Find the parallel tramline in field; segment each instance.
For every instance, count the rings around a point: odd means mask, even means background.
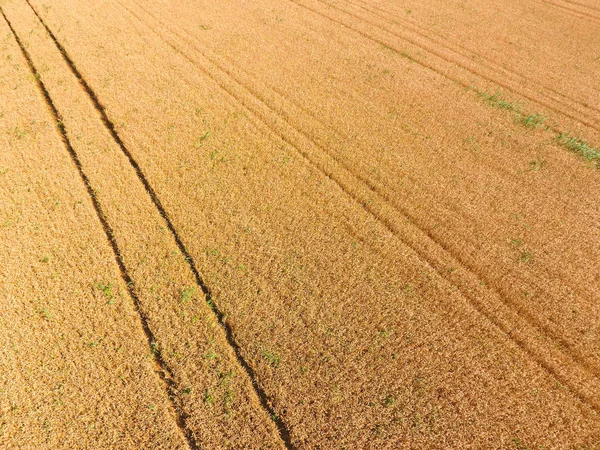
[[[600,7],[589,0],[443,2],[436,0],[416,3],[381,0],[300,0],[240,2],[88,0],[1,0],[0,29],[0,448],[348,448],[594,449],[600,446],[600,295],[600,174],[599,43]]]

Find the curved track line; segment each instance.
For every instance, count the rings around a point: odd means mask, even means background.
[[[582,109],[579,112],[585,115],[590,115],[592,119],[598,120],[599,117],[584,111],[587,109],[593,112],[600,113],[600,108],[593,105],[587,105],[577,100],[571,100],[567,95],[560,92],[551,87],[539,84],[538,82],[518,72],[499,64],[495,64],[485,55],[464,47],[459,44],[455,44],[451,45],[448,40],[444,40],[443,36],[437,35],[437,39],[426,33],[428,30],[414,21],[404,20],[397,22],[390,12],[376,6],[371,6],[366,2],[362,0],[357,0],[363,5],[347,0],[348,4],[364,10],[368,13],[377,17],[391,25],[397,25],[421,38],[432,42],[437,47],[445,47],[449,52],[453,52],[470,61],[472,56],[476,56],[486,62],[478,64],[485,69],[496,72],[500,76],[510,76],[516,78],[515,82],[523,81],[527,81],[531,84],[542,88],[554,94],[562,100],[555,99],[556,103],[561,103],[568,107],[576,107]],[[389,30],[386,31],[402,39],[402,35]],[[546,94],[540,94],[552,101],[552,98]],[[451,57],[449,61],[454,61]],[[474,61],[473,64],[478,65]],[[568,105],[572,102],[572,106]]]
[[[95,194],[94,190],[70,141],[61,117],[30,56],[0,5],[0,12],[11,31],[31,72],[35,79],[38,88],[51,113],[62,141],[72,160],[88,193],[99,221],[113,252],[123,280],[124,281],[148,343],[150,349],[153,350],[157,341],[149,325],[147,316],[136,293],[133,281],[126,268],[112,229]],[[187,424],[188,415],[182,410],[177,394],[179,389],[174,379],[172,371],[159,352],[154,350],[150,352],[153,356],[156,367],[156,372],[164,384],[167,395],[170,401],[177,425],[191,450],[199,450],[194,434],[189,428]]]
[[[131,153],[125,146],[95,93],[85,80],[64,48],[53,33],[28,0],[25,0],[46,30],[71,70],[92,101],[103,123],[135,171],[138,177],[167,226],[194,276],[196,282],[205,296],[206,302],[213,312],[216,318],[226,335],[228,343],[233,349],[239,364],[249,378],[257,396],[266,412],[275,423],[282,441],[287,448],[293,449],[288,428],[275,413],[271,406],[268,398],[261,386],[257,383],[255,371],[243,357],[240,347],[237,343],[231,326],[225,319],[225,315],[214,302],[211,291],[202,278],[191,255],[184,244],[156,193]],[[188,430],[191,437],[193,438],[192,432]]]
[[[344,136],[323,122],[312,112],[288,97],[273,84],[266,85],[245,70],[243,65],[238,65],[237,61],[225,55],[218,55],[207,49],[202,50],[190,40],[177,33],[174,29],[170,29],[171,33],[187,43],[190,47],[205,58],[222,72],[240,85],[245,87],[251,94],[263,103],[272,111],[277,114],[292,127],[303,134],[329,154],[333,154],[325,148],[326,144],[320,144],[316,140],[320,134],[327,134],[339,142],[349,140],[348,136]],[[315,137],[308,131],[304,131],[301,125],[292,123],[290,117],[298,119],[302,114],[310,120],[318,124],[319,129]],[[285,102],[289,105],[290,109],[294,108],[298,113],[288,114],[284,108],[274,106],[260,93],[260,88],[271,91],[271,95],[275,95],[281,102]],[[476,161],[490,170],[500,174],[517,182],[517,178],[510,172],[496,165],[490,164],[487,159],[475,157]],[[458,215],[466,220],[471,220],[473,217],[450,205],[449,209],[444,209],[443,212]],[[252,88],[239,77],[235,75],[228,69],[227,64],[241,73],[246,79],[261,86]],[[404,176],[421,189],[420,195],[427,195],[421,182],[409,173]],[[571,205],[567,202],[558,200],[551,196],[546,196],[547,201],[556,202],[565,208]],[[155,20],[159,20],[155,16],[138,3],[139,7]],[[381,182],[384,188],[394,190],[394,186]],[[587,218],[591,218],[587,211],[583,211]],[[520,178],[519,183],[524,182]],[[167,25],[163,24],[167,30]],[[210,56],[205,52],[210,52]]]
[[[311,145],[330,157],[339,166],[361,182],[373,193],[381,197],[380,201],[394,209],[400,214],[411,221],[414,227],[420,231],[424,236],[443,250],[479,280],[491,285],[491,281],[470,264],[456,255],[448,245],[442,242],[434,236],[417,220],[415,216],[392,199],[375,184],[370,180],[355,172],[350,167],[313,139],[303,130],[296,127],[286,117],[269,106],[262,96],[218,64],[193,44],[187,44],[192,46],[199,54],[224,74],[228,79],[229,84],[237,84],[262,104],[267,115],[273,113],[283,120],[292,130],[300,135]],[[600,378],[600,369],[586,361],[580,352],[575,351],[565,339],[539,320],[530,312],[511,300],[509,295],[497,289],[491,291],[496,295],[507,305],[517,312],[533,327],[545,335],[552,337],[561,347],[571,349],[574,353],[570,356],[577,356],[584,367]],[[269,119],[263,112],[258,112],[243,101],[242,97],[229,92],[231,88],[227,86],[225,82],[217,80],[210,70],[188,56],[181,50],[163,38],[159,34],[128,8],[121,3],[122,7],[148,27],[175,50],[184,56],[193,64],[204,72],[224,90],[232,95],[237,102],[257,117],[275,133],[281,138],[290,138],[283,132],[268,125]],[[159,20],[138,4],[138,6],[157,22],[162,29],[169,30],[169,26]],[[360,194],[354,194],[344,188],[345,192],[361,205],[365,200],[360,198]],[[328,172],[308,156],[303,155],[319,170],[329,177]],[[297,144],[291,143],[292,147],[302,154]],[[183,39],[174,30],[170,30],[174,36]],[[405,244],[414,249],[414,245],[402,239]],[[430,263],[430,259],[422,255],[422,259]],[[437,270],[443,272],[443,268]]]
[[[538,356],[538,352],[531,349],[525,338],[518,337],[519,333],[514,330],[514,324],[508,325],[488,311],[488,307],[477,298],[468,294],[468,289],[460,289],[450,278],[437,263],[428,258],[425,250],[415,247],[415,242],[411,243],[400,237],[402,230],[398,228],[394,219],[390,219],[376,209],[384,208],[391,209],[407,218],[411,216],[393,207],[375,191],[371,189],[371,193],[379,205],[375,207],[371,206],[372,198],[354,192],[351,183],[345,183],[340,177],[317,162],[291,138],[280,131],[265,118],[262,113],[249,106],[235,93],[235,89],[226,85],[215,77],[212,73],[170,42],[161,37],[159,33],[148,25],[126,6],[120,5],[139,21],[164,40],[166,44],[203,72],[251,114],[257,118],[267,129],[293,148],[310,164],[331,180],[344,192],[384,226],[389,232],[415,252],[421,260],[434,270],[447,282],[457,287],[462,292],[463,296],[478,312],[501,330],[535,361],[549,373],[569,387],[573,395],[596,410],[600,412],[600,402],[592,396],[582,393],[578,387],[567,377],[561,375],[554,367]],[[467,264],[456,259],[443,244],[439,242],[428,232],[415,225],[416,229],[426,236],[432,242],[444,251],[449,257],[454,259],[469,273],[477,278],[477,274]],[[572,354],[556,349],[562,357],[572,360],[572,364],[586,369],[597,377],[597,368],[593,367],[578,354]],[[546,328],[543,324],[537,327],[533,324],[527,321],[527,315],[521,313],[520,318],[536,330],[543,336],[547,337]],[[506,308],[513,303],[497,291],[492,290],[493,294],[499,298]],[[567,342],[558,336],[558,345],[571,350]],[[348,177],[356,179],[356,174],[350,172]],[[515,309],[511,311],[518,315],[522,312]],[[338,163],[346,173],[343,163]],[[159,23],[163,29],[164,24]],[[295,130],[301,135],[301,131]],[[313,146],[319,146],[313,142]]]
[[[573,15],[575,15],[579,18],[584,18],[594,22],[600,22],[600,17],[580,10],[547,0],[542,0],[543,3],[556,7],[569,12]],[[564,2],[568,4],[573,4],[573,2]]]
[[[210,51],[212,56],[208,56],[206,52],[198,47],[192,40],[182,36],[163,22],[161,22],[150,12],[137,2],[139,8],[159,23],[162,29],[166,30],[181,40],[186,42],[190,49],[199,54],[231,80],[241,86],[264,105],[266,109],[276,114],[294,130],[301,134],[324,153],[329,155],[339,164],[352,173],[372,190],[380,195],[391,205],[397,208],[402,208],[398,202],[390,198],[387,193],[383,192],[378,184],[356,172],[354,168],[343,162],[323,145],[317,142],[313,136],[302,128],[302,125],[298,126],[289,119],[290,115],[297,118],[302,114],[288,114],[280,108],[273,107],[265,98],[258,88],[254,88],[249,85],[248,80],[256,82],[250,75],[246,74],[246,82],[242,81],[238,75],[237,77],[226,67],[225,63],[214,61],[220,58]],[[464,214],[461,210],[454,206],[450,206],[445,208],[439,208],[440,212],[445,215],[449,214],[462,217],[467,224],[474,218]],[[435,198],[429,195],[418,180],[409,174],[405,177],[408,178],[419,191],[419,194],[435,201]],[[562,280],[566,279],[563,274],[545,269],[545,273],[548,275],[550,280],[557,278]],[[303,110],[292,101],[287,99],[284,95],[277,93],[281,101],[287,102],[294,107],[299,109],[306,113],[306,115],[312,116],[312,114]],[[409,217],[419,229],[424,230],[426,227],[416,221],[414,214],[410,213],[405,209],[403,214]],[[543,285],[544,280],[529,280],[531,284],[539,288]],[[388,189],[394,192],[394,187],[386,183],[380,183],[384,189]],[[470,264],[468,269],[474,273],[481,273]],[[450,254],[455,255],[455,253],[448,248],[444,249]],[[511,294],[503,293],[504,297],[509,298]],[[441,245],[437,238],[431,238],[437,243]],[[144,22],[139,17],[135,16],[140,22]],[[538,325],[543,326],[540,321],[536,321]],[[205,68],[204,66],[200,66],[196,63],[197,67]],[[548,198],[551,203],[555,199]],[[332,132],[342,139],[335,131]],[[557,203],[565,205],[564,201]],[[558,334],[556,339],[562,339]],[[263,86],[263,90],[270,88]],[[490,280],[483,280],[490,284]],[[484,278],[482,275],[478,275],[479,278]],[[490,164],[485,167],[493,167]],[[509,273],[514,273],[513,269]],[[589,291],[584,293],[589,295]],[[319,131],[323,132],[323,128]],[[564,341],[561,345],[565,345]],[[224,82],[221,82],[221,87]]]
[[[589,127],[600,132],[600,125],[592,121],[575,116],[568,112],[552,104],[558,102],[549,98],[547,100],[536,98],[536,95],[520,90],[495,77],[488,76],[477,69],[470,66],[470,64],[459,61],[446,56],[434,48],[429,47],[420,43],[412,37],[408,36],[402,36],[383,27],[379,24],[332,4],[327,3],[321,0],[316,1],[330,8],[347,15],[359,21],[377,28],[385,33],[389,34],[407,42],[432,55],[450,64],[458,67],[483,79],[541,105],[561,115],[568,117]],[[378,38],[367,33],[359,30],[345,23],[338,18],[331,17],[313,8],[306,5],[301,0],[289,0],[297,5],[329,19],[334,22],[358,33],[371,40],[387,47],[398,53],[402,53],[401,51]],[[439,74],[466,87],[466,83],[450,76],[442,70],[418,59],[414,59],[415,62],[422,65]]]
[[[600,7],[597,7],[597,6],[571,0],[563,0],[565,4],[566,3],[571,4],[583,7],[584,8],[593,10],[598,11],[600,12]]]
[[[273,107],[261,92],[259,88],[253,87],[241,80],[239,76],[234,75],[227,66],[227,62],[223,62],[221,56],[217,55],[209,50],[211,56],[208,55],[206,50],[201,49],[190,39],[183,36],[163,22],[140,4],[132,0],[143,11],[165,29],[177,38],[186,43],[189,47],[235,83],[246,90],[269,110],[277,115],[296,131],[302,134],[322,151],[328,154],[341,165],[350,170],[349,166],[338,159],[322,144],[317,142],[310,132],[306,131],[299,125],[293,124],[289,116],[296,117],[303,114],[318,124],[320,134],[326,130],[329,135],[333,134],[337,140],[347,140],[346,136],[341,136],[338,132],[322,122],[310,111],[299,105],[294,101],[288,98],[273,85],[266,86],[251,75],[241,66],[236,66],[235,62],[225,57],[234,68],[243,73],[247,80],[256,84],[260,84],[263,89],[272,91],[282,102],[286,102],[293,108],[300,110],[301,114],[288,114],[283,108]],[[457,214],[466,219],[472,219],[456,208],[444,211],[453,214]],[[496,172],[500,171],[497,167],[487,164],[485,160],[478,160],[481,164]],[[409,174],[405,176],[422,189],[422,184],[415,178]],[[119,2],[123,8],[127,10],[142,23],[146,23],[141,18]],[[569,206],[566,202],[558,201],[551,197],[547,197],[548,201],[555,202],[563,206]],[[358,174],[354,174],[367,184],[372,182]],[[383,196],[376,185],[368,185]],[[198,62],[193,62],[196,66],[206,70],[210,70],[203,66],[198,66]],[[394,189],[393,187],[383,183],[384,188]],[[501,171],[509,177],[513,175],[505,171]],[[158,33],[157,34],[162,40],[166,42]],[[421,195],[427,195],[423,191]],[[154,33],[157,32],[151,28]]]
[[[404,38],[405,41],[433,55],[450,64],[458,67],[496,85],[504,88],[508,91],[514,92],[531,101],[539,104],[559,114],[581,123],[596,131],[600,131],[600,126],[581,119],[563,111],[559,108],[552,106],[541,100],[537,99],[529,94],[521,93],[499,81],[488,78],[461,65],[424,47],[410,39]],[[291,2],[315,14],[325,18],[366,38],[398,54],[403,55],[402,51],[391,45],[380,38],[373,36],[338,19],[320,11],[297,0],[288,0]],[[467,83],[430,64],[412,57],[412,61],[432,71],[465,88],[470,87]],[[360,17],[356,17],[344,10],[327,4],[324,5],[328,6],[361,21],[364,21]],[[375,24],[370,24],[386,33],[391,34],[390,32]]]

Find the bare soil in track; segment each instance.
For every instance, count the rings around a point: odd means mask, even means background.
[[[417,5],[379,1],[260,0],[256,2],[76,1],[11,0],[0,3],[53,101],[112,234],[123,276],[92,207],[85,223],[109,255],[104,261],[131,319],[118,332],[135,334],[151,385],[162,402],[163,421],[152,416],[147,436],[130,435],[141,446],[173,448],[167,437],[193,448],[598,448],[600,444],[600,199],[600,174],[596,160],[587,161],[561,144],[560,132],[583,139],[570,149],[593,152],[600,139],[598,73],[600,9],[592,3],[561,0],[494,3],[427,2]],[[7,162],[36,153],[13,136],[17,94],[6,103]],[[70,171],[83,197],[85,190],[57,134],[47,129],[65,163],[55,170]],[[63,425],[34,433],[39,442],[69,433]],[[75,286],[86,286],[87,274],[54,270]],[[51,121],[40,94],[27,110]],[[119,404],[143,413],[133,389]],[[28,283],[49,283],[49,274],[30,269]],[[9,30],[3,42],[17,50],[21,73],[28,70]],[[8,64],[3,89],[9,93],[17,76]],[[21,75],[26,91],[35,98],[35,79]],[[24,250],[10,271],[28,264],[32,256]],[[102,366],[114,356],[105,354],[89,363]],[[122,428],[125,418],[113,417],[109,429]],[[5,423],[20,423],[4,409]],[[88,410],[102,408],[92,395]],[[9,233],[4,245],[22,241]],[[31,173],[64,182],[38,169]],[[9,373],[20,372],[15,355]],[[32,233],[26,245],[38,246]],[[73,320],[89,320],[80,312]]]

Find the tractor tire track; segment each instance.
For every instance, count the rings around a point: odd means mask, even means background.
[[[372,192],[380,196],[383,202],[400,213],[402,217],[397,220],[403,221],[405,217],[430,240],[442,248],[477,277],[478,281],[482,281],[491,286],[493,281],[484,276],[471,264],[456,255],[456,251],[431,234],[423,224],[418,220],[414,211],[410,211],[391,198],[386,189],[394,193],[394,187],[384,184],[383,189],[369,179],[354,171],[352,167],[334,155],[324,146],[314,140],[312,133],[308,133],[290,121],[289,116],[270,104],[259,91],[251,87],[249,82],[241,80],[220,64],[193,43],[187,43],[200,57],[205,59],[208,63],[193,61],[194,65],[202,70],[215,80],[214,73],[210,70],[216,68],[225,77],[225,81],[218,81],[218,86],[227,91],[228,87],[237,85],[244,91],[235,98],[238,103],[248,109],[243,100],[249,94],[258,100],[264,112],[254,112],[264,124],[277,122],[277,117],[283,120],[289,127],[292,132],[297,134],[311,146],[317,149],[321,153],[331,157],[335,163],[361,182]],[[561,347],[571,347],[566,340],[554,332],[524,308],[521,314],[526,314],[529,320],[535,323],[537,327],[544,328],[544,334],[550,334],[559,342]],[[142,6],[138,4],[139,8],[156,21],[159,29],[170,31],[177,39],[186,40],[165,23],[160,21]],[[458,215],[467,222],[473,221],[476,217],[465,214],[454,206],[449,209],[441,209],[441,213],[448,216]],[[420,190],[419,194],[430,200],[436,205],[440,202],[426,191],[414,177],[408,176],[415,185],[419,186]],[[541,289],[545,284],[556,278],[562,278],[561,274],[550,272],[550,277],[545,280],[533,280],[532,284]],[[140,21],[145,22],[126,6],[120,4]],[[501,297],[510,299],[510,294],[503,292]],[[593,294],[586,291],[589,300],[593,301]],[[279,131],[280,136],[290,136],[284,131]],[[596,374],[600,377],[600,369],[594,368]],[[269,120],[268,116],[275,114],[275,118]],[[352,197],[359,203],[365,201]],[[317,135],[325,131],[320,129]],[[299,145],[294,146],[299,152]],[[175,51],[181,52],[178,46]],[[299,114],[291,114],[297,118]]]
[[[578,378],[562,374],[565,364],[580,377],[586,380],[585,386],[594,386],[600,374],[600,370],[587,362],[579,352],[573,350],[563,338],[549,335],[554,332],[543,324],[534,325],[537,319],[516,306],[498,291],[486,292],[485,296],[492,296],[498,299],[493,306],[488,305],[475,295],[470,295],[476,285],[486,281],[477,276],[476,271],[465,262],[456,259],[446,245],[437,241],[427,230],[416,227],[417,231],[426,237],[419,242],[413,239],[409,241],[402,237],[403,231],[397,224],[405,222],[411,216],[404,211],[396,209],[377,192],[367,187],[356,186],[356,175],[343,166],[340,162],[334,162],[333,167],[342,166],[338,171],[326,168],[333,163],[317,162],[313,152],[308,152],[302,149],[302,145],[297,143],[299,131],[287,124],[292,129],[284,133],[273,123],[281,123],[276,119],[268,119],[269,109],[267,105],[255,106],[244,100],[247,87],[231,80],[225,82],[218,76],[181,50],[176,44],[149,25],[128,7],[120,3],[120,5],[139,21],[160,37],[174,50],[192,64],[197,67],[250,113],[258,119],[260,123],[253,122],[261,129],[266,129],[293,148],[312,166],[321,172],[371,215],[385,226],[387,230],[416,253],[422,261],[434,270],[447,282],[458,287],[474,309],[500,329],[542,367],[557,379],[570,388],[573,394],[600,412],[600,397],[594,388],[580,386],[571,378]],[[431,259],[436,252],[436,248],[444,250],[444,256],[456,262],[465,272],[470,281],[467,286],[457,286],[443,270],[449,263]],[[547,339],[554,338],[554,346],[547,343],[530,344],[531,339]],[[538,333],[514,331],[520,327],[536,329]],[[508,308],[503,317],[499,318],[498,308]],[[308,142],[309,147],[319,146],[305,137],[300,139]],[[156,29],[165,30],[165,25],[159,21]],[[332,158],[325,150],[321,149],[326,159]],[[545,359],[541,356],[549,353],[553,355]],[[516,313],[516,318],[507,320],[505,316],[514,317]],[[244,92],[238,93],[241,88]]]
[[[335,142],[347,142],[350,138],[324,123],[311,111],[289,98],[273,84],[267,85],[255,78],[233,59],[229,58],[223,59],[209,50],[201,51],[192,41],[178,34],[172,28],[170,32],[187,43],[191,48],[240,85],[245,87],[250,93],[277,114],[291,126],[311,140],[322,150],[334,157],[332,152],[325,148],[331,144],[320,136],[325,136]],[[505,179],[511,179],[513,187],[526,181],[504,168],[490,163],[489,159],[472,155],[478,164],[485,167],[490,171],[500,175]],[[473,221],[476,217],[458,208],[454,204],[439,208],[443,213],[455,215],[467,221]],[[419,194],[431,200],[435,199],[423,183],[409,173],[402,175],[421,190]],[[564,207],[572,207],[571,203],[542,192],[546,201]],[[395,187],[384,180],[377,182],[382,185],[373,184],[371,187],[381,194],[381,188],[394,191]],[[356,173],[355,175],[362,181],[366,183],[375,183]],[[588,218],[593,218],[587,210],[582,211],[578,209],[577,212],[584,215]],[[227,66],[229,65],[244,76],[234,74]],[[271,97],[266,98],[262,91],[271,91]],[[206,51],[211,52],[211,56],[207,55]],[[309,119],[299,120],[304,116]],[[298,123],[291,123],[294,119]],[[248,81],[242,81],[243,77]],[[279,105],[285,103],[284,107]]]
[[[563,110],[556,100],[549,98],[545,100],[540,98],[534,93],[526,91],[493,77],[487,76],[479,70],[471,68],[469,64],[455,60],[436,50],[423,45],[413,38],[404,36],[402,40],[443,61],[448,64],[459,68],[482,79],[515,93],[556,113],[586,126],[595,131],[600,131],[600,125],[595,121],[579,117]],[[311,12],[327,19],[391,50],[401,55],[405,53],[390,41],[396,40],[383,37],[375,36],[362,30],[360,26],[348,22],[340,18],[322,11],[322,8],[317,8],[308,5],[300,0],[288,0]],[[444,70],[437,66],[417,58],[411,58],[415,62],[466,88],[470,85],[459,76],[452,76],[450,70]],[[361,23],[370,25],[386,34],[398,37],[378,24],[365,19],[336,6],[320,2],[327,7],[345,15],[350,16],[349,22],[357,21]]]
[[[311,140],[323,150],[334,157],[333,152],[326,149],[331,143],[321,137],[325,136],[333,142],[346,142],[353,139],[346,135],[342,135],[339,131],[323,122],[311,111],[289,98],[274,84],[265,84],[249,73],[235,60],[198,47],[192,38],[187,38],[176,32],[173,28],[169,28],[170,32],[183,41],[194,51],[200,55],[221,71],[240,85],[245,87],[250,93],[283,119],[291,126]],[[476,162],[485,167],[492,172],[499,174],[505,179],[510,178],[515,186],[524,182],[523,178],[518,178],[515,174],[504,168],[489,162],[489,159],[473,155]],[[446,207],[440,207],[444,214],[449,213],[470,221],[477,217],[457,208],[453,204]],[[403,175],[420,189],[419,194],[431,199],[435,199],[429,193],[429,189],[418,179],[408,173]],[[543,192],[546,201],[565,207],[572,207],[570,203]],[[394,191],[395,187],[384,181],[379,182],[384,189]],[[583,214],[588,218],[592,218],[588,211],[582,211],[578,209],[578,213]],[[150,12],[138,4],[139,8],[157,20]],[[359,174],[355,174],[365,183],[371,183],[371,180],[362,178]],[[373,185],[373,189],[380,193],[380,187]],[[345,95],[352,96],[352,92],[345,91]],[[232,67],[239,74],[235,74],[228,66]],[[309,119],[300,120],[301,116]],[[270,97],[265,95],[270,91]],[[361,98],[354,96],[357,101]],[[298,123],[291,123],[294,119]]]
[[[268,397],[258,382],[255,371],[245,359],[229,322],[225,320],[225,315],[214,302],[211,291],[202,278],[197,268],[194,260],[174,226],[162,203],[138,164],[121,139],[100,101],[57,38],[38,13],[29,0],[25,0],[56,46],[72,72],[94,105],[103,123],[116,143],[128,160],[173,237],[181,253],[188,264],[198,286],[204,294],[207,303],[224,332],[228,343],[233,350],[239,365],[242,370],[249,378],[261,405],[269,416],[275,423],[281,439],[287,449],[295,448],[292,444],[288,427],[275,413]],[[192,431],[187,427],[186,420],[187,416],[181,413],[178,421],[184,428],[185,435],[192,450],[199,448]],[[121,269],[126,270],[121,258],[119,255],[119,261]],[[127,274],[127,279],[128,286],[132,285],[131,277]],[[112,240],[117,250],[112,231],[110,231]],[[174,389],[171,393],[176,397],[178,390]],[[155,341],[153,337],[149,342],[150,345]],[[136,296],[136,307],[140,304]],[[88,189],[93,193],[91,184]],[[169,368],[168,373],[173,374]],[[108,222],[104,221],[109,228]],[[143,319],[147,320],[144,314]],[[100,204],[96,201],[100,209]],[[76,155],[73,149],[73,155]]]
[[[551,5],[569,13],[579,18],[583,18],[596,23],[600,22],[600,17],[590,13],[576,9],[576,7],[570,7],[562,4],[547,0],[541,0],[546,4]],[[575,4],[572,2],[563,2],[569,4]],[[576,4],[582,6],[584,5]]]
[[[594,10],[600,12],[600,7],[593,5],[592,5],[585,3],[572,0],[559,0],[565,3],[570,4],[577,6],[584,7],[582,8],[587,9]]]
[[[315,119],[319,128],[316,132],[306,131],[305,123],[295,124],[291,122],[291,116],[297,120],[302,116],[302,112],[312,117],[312,115],[301,108],[282,94],[276,93],[281,102],[287,102],[285,109],[274,105],[275,101],[268,101],[260,90],[266,91],[269,87],[262,85],[258,87],[251,87],[257,81],[246,73],[246,80],[241,80],[239,75],[235,75],[219,58],[211,52],[211,57],[191,40],[179,34],[171,27],[160,21],[141,5],[137,6],[160,24],[160,28],[168,31],[181,41],[185,41],[192,50],[203,58],[207,60],[209,65],[223,73],[229,79],[241,86],[273,113],[278,114],[288,125],[307,139],[322,152],[327,154],[372,190],[378,194],[388,203],[397,209],[402,208],[398,201],[389,197],[388,192],[395,192],[395,187],[385,183],[377,183],[362,175],[353,168],[339,159],[327,148],[327,144],[315,141],[315,136],[325,136],[331,132],[335,134],[339,141],[347,140]],[[462,218],[464,223],[476,222],[476,217],[464,212],[451,202],[441,202],[429,193],[424,185],[418,180],[409,174],[405,175],[419,190],[419,195],[431,201],[445,218],[450,217],[454,218],[458,217]],[[529,280],[530,284],[542,290],[544,285],[556,279],[567,280],[564,275],[548,268],[543,268],[549,276],[546,278]],[[402,213],[422,230],[426,228],[423,224],[418,224],[415,211],[410,212],[405,208]],[[593,301],[593,295],[587,288],[584,293],[589,301]],[[557,202],[552,196],[546,196],[547,201],[551,203]],[[495,171],[499,170],[488,164],[483,164]],[[447,250],[451,255],[456,255],[456,250]],[[472,265],[470,271],[479,273]],[[293,110],[297,112],[288,114],[286,110]],[[562,206],[567,206],[566,202],[558,202]],[[510,274],[515,274],[514,269],[510,269]],[[510,297],[509,293],[505,293],[504,297]],[[486,279],[487,283],[491,285],[491,281]],[[443,208],[440,203],[447,204]],[[238,68],[242,73],[244,69]],[[516,187],[516,179],[513,183]],[[435,242],[440,241],[436,237]],[[211,71],[202,66],[206,70]]]
[[[547,91],[551,92],[559,98],[555,101],[562,103],[566,108],[579,109],[579,113],[585,115],[594,120],[598,120],[600,116],[593,113],[600,113],[600,108],[593,105],[584,104],[580,101],[570,99],[567,95],[560,92],[551,87],[539,84],[538,82],[518,72],[504,66],[496,64],[484,55],[462,46],[458,44],[453,44],[447,40],[441,40],[444,38],[438,35],[438,40],[431,36],[432,31],[426,29],[413,21],[403,20],[400,22],[396,21],[397,17],[393,17],[390,12],[375,5],[370,5],[366,2],[359,0],[355,2],[348,0],[348,4],[364,10],[368,13],[372,14],[390,25],[394,24],[400,26],[408,32],[434,44],[429,46],[428,49],[441,47],[446,49],[448,52],[457,54],[469,61],[474,56],[487,62],[480,64],[484,70],[495,71],[497,76],[502,77],[513,77],[515,84],[526,80],[531,85],[539,87]],[[402,35],[394,32],[386,28],[386,30],[402,39]],[[586,109],[592,111],[592,113],[586,112]]]
[[[158,351],[152,351],[157,341],[154,334],[149,325],[148,316],[144,311],[136,290],[134,283],[126,267],[111,226],[107,220],[105,214],[87,175],[84,171],[78,156],[71,143],[61,115],[57,109],[29,54],[5,13],[0,5],[0,13],[9,27],[14,38],[17,43],[41,94],[53,118],[62,141],[74,164],[84,185],[109,244],[112,250],[123,280],[127,287],[128,293],[131,299],[147,341],[150,352],[152,354],[156,372],[163,383],[177,425],[190,450],[196,450],[200,448],[196,442],[194,434],[187,424],[187,415],[183,410],[178,399],[179,388],[176,383],[171,369]]]
[[[566,3],[575,5],[580,6],[584,8],[594,10],[600,12],[600,7],[572,0],[562,0]]]
[[[495,84],[502,85],[498,80],[504,77],[519,77],[524,80],[531,81],[524,76],[508,69],[501,67],[494,67],[486,64],[483,68],[492,71],[496,71],[500,68],[505,73],[498,73],[498,78],[487,76],[483,73],[473,64],[468,55],[466,55],[458,50],[452,48],[443,42],[436,40],[420,32],[411,29],[402,24],[398,24],[409,32],[426,41],[431,41],[436,45],[419,44],[413,37],[413,40],[384,27],[378,23],[335,5],[322,0],[317,0],[326,5],[339,10],[367,23],[383,30],[401,39],[409,41],[423,50],[433,54],[474,74]],[[574,109],[581,107],[588,108],[596,111],[600,111],[599,109],[592,106],[583,105],[577,101],[570,105],[565,104],[570,101],[565,95],[557,92],[546,86],[537,85],[563,98],[560,100],[554,99],[546,94],[542,94],[549,101],[559,103],[563,103],[567,106]],[[528,98],[527,95],[536,95],[534,94],[526,94],[518,88],[514,88],[507,84],[504,88]],[[437,52],[436,48],[441,46],[446,48],[450,52],[455,54],[446,57],[443,53]],[[543,101],[533,98],[531,100],[546,106]],[[586,117],[597,122],[598,116]],[[558,110],[559,113],[566,114],[566,110]],[[579,110],[579,113],[585,115],[590,114]],[[485,58],[484,56],[473,52],[478,57]],[[377,15],[365,8],[361,7],[371,13]],[[512,80],[516,84],[520,80]],[[347,4],[355,5],[352,1]]]

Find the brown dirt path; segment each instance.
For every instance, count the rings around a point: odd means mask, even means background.
[[[142,329],[111,249],[85,188],[61,140],[55,124],[8,26],[0,16],[0,181],[0,447],[7,449],[110,448],[137,449],[142,448],[185,449],[185,443],[176,426],[170,406],[148,351]]]
[[[39,75],[62,118],[62,122],[73,148],[104,212],[126,271],[134,290],[150,346],[160,366],[160,372],[178,415],[178,421],[192,448],[215,446],[222,448],[275,448],[281,445],[273,423],[261,405],[246,371],[239,363],[199,285],[186,260],[189,256],[182,252],[134,169],[111,134],[99,113],[30,7],[24,2],[5,2],[4,10],[39,71]]]
[[[523,127],[511,114],[483,101],[438,73],[353,31],[289,4],[206,4],[199,8],[152,3],[148,7],[135,2],[51,5],[33,2],[104,104],[125,143],[147,175],[231,325],[237,341],[297,447],[348,448],[514,448],[518,446],[564,448],[598,445],[597,318],[597,201],[598,173],[555,144],[550,130]]]

